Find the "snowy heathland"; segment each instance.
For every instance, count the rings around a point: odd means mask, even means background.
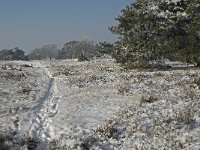
[[[200,82],[200,73],[199,69],[193,68],[184,68],[180,65],[178,69],[176,64],[169,64],[176,66],[165,70],[160,71],[154,70],[131,70],[127,71],[122,68],[111,59],[98,59],[87,62],[78,62],[74,60],[52,61],[38,61],[26,62],[24,61],[0,62],[0,99],[1,103],[0,116],[0,142],[2,147],[9,149],[81,149],[125,150],[134,149],[200,149],[200,92],[199,88]]]

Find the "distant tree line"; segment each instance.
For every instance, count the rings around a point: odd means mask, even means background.
[[[82,40],[80,41],[76,40],[66,42],[63,47],[64,48],[58,49],[57,45],[53,44],[46,44],[44,45],[40,48],[36,48],[31,51],[28,55],[25,55],[24,51],[18,48],[18,47],[11,49],[6,49],[0,50],[0,60],[38,60],[67,59],[77,59],[80,61],[87,61],[92,59],[95,57],[102,57],[105,55],[111,55],[114,47],[113,44],[106,42],[99,42],[97,45],[95,42],[88,40]]]
[[[106,42],[99,42],[97,45],[95,42],[88,40],[83,40],[79,41],[77,40],[73,40],[64,44],[63,48],[59,49],[58,49],[56,45],[52,44],[45,45],[40,48],[33,49],[29,55],[28,58],[31,60],[54,59],[77,59],[80,61],[87,61],[92,59],[95,57],[101,57],[106,54],[111,55],[112,52],[114,47],[113,44]]]

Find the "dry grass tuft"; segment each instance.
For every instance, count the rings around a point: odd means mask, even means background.
[[[145,95],[147,96],[142,96],[140,102],[140,106],[145,103],[152,103],[159,100],[158,99],[156,96],[152,95]]]
[[[32,90],[32,87],[28,84],[24,83],[20,83],[18,86],[17,93],[24,94],[25,95],[29,95]]]

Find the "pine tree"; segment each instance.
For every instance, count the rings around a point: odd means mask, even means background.
[[[116,48],[115,57],[117,61],[121,63],[127,67],[147,67],[155,63],[162,62],[163,58],[167,56],[174,55],[173,57],[182,61],[189,62],[193,62],[198,60],[199,56],[195,54],[199,53],[199,38],[198,34],[199,28],[199,8],[200,0],[196,0],[192,1],[188,0],[178,0],[174,1],[170,0],[138,0],[134,3],[133,3],[122,10],[122,14],[115,19],[119,22],[118,26],[110,27],[111,32],[120,36],[118,42],[116,42]]]

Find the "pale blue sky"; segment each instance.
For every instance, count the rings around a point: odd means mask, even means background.
[[[86,38],[95,41],[108,41],[112,42],[116,40],[116,36],[115,36],[108,31],[108,27],[112,25],[116,24],[114,17],[119,15],[122,8],[134,1],[135,0],[0,0],[0,49],[5,48],[12,48],[17,46],[22,49],[28,52],[33,48],[40,47],[44,44],[52,43],[53,44],[57,44],[60,49],[66,42],[73,40],[80,40]]]

